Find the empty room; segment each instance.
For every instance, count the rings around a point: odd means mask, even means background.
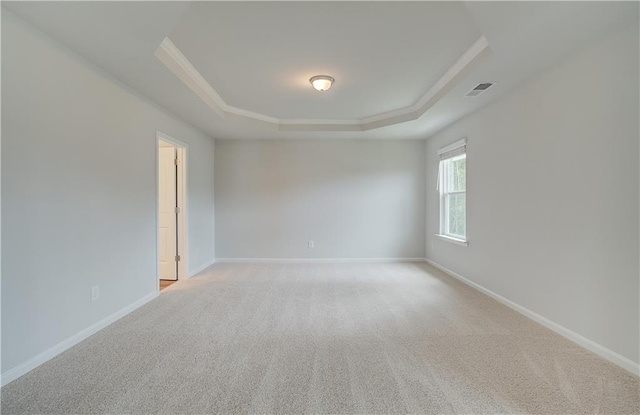
[[[0,414],[12,414],[640,414],[640,2],[271,1],[1,1],[1,313]]]

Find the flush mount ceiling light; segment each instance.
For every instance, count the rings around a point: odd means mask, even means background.
[[[310,78],[310,82],[315,90],[322,92],[326,91],[330,89],[334,81],[334,78],[326,75],[318,75]]]

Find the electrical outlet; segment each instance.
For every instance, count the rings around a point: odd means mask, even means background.
[[[308,248],[313,249],[314,247],[314,242],[313,240],[309,240],[308,243]]]
[[[91,300],[93,301],[97,301],[99,298],[100,293],[99,292],[99,286],[93,286],[91,290]]]

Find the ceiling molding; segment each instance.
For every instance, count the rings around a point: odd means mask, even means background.
[[[410,106],[364,118],[344,120],[334,119],[280,119],[252,111],[228,105],[224,100],[182,53],[174,43],[166,36],[154,54],[165,66],[208,105],[217,114],[223,118],[243,120],[272,129],[282,131],[302,132],[307,131],[326,131],[330,132],[351,131],[365,131],[415,120],[421,117],[440,99],[450,90],[467,74],[479,64],[490,52],[489,44],[485,37],[481,36],[444,74],[416,103]]]

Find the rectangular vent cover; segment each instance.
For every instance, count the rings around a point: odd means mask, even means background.
[[[476,97],[478,96],[495,84],[493,83],[483,83],[479,84],[466,94],[465,97]]]

